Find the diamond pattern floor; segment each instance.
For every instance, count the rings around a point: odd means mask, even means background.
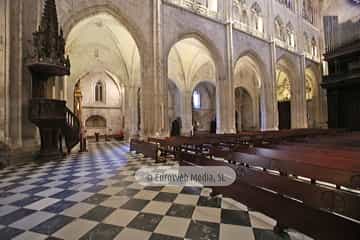
[[[63,239],[67,240],[76,239],[106,240],[110,239],[131,240],[171,240],[180,239],[209,240],[213,239],[230,240],[236,239],[247,240],[277,240],[290,239],[289,236],[281,237],[273,233],[271,221],[265,221],[257,213],[249,211],[245,206],[230,199],[222,198],[212,199],[208,197],[210,190],[205,188],[179,187],[144,187],[135,182],[134,172],[144,165],[156,165],[153,160],[129,153],[127,144],[115,142],[89,144],[89,152],[84,154],[74,154],[61,161],[52,161],[41,164],[33,163],[10,167],[0,171],[0,240],[13,239]],[[176,162],[167,162],[172,166]]]

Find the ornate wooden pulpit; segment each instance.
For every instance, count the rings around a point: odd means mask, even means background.
[[[51,99],[51,96],[48,96],[46,91],[49,85],[49,80],[53,79],[58,82],[60,77],[70,74],[70,62],[69,57],[65,57],[65,42],[62,30],[59,29],[55,0],[46,0],[44,10],[39,28],[33,35],[34,52],[30,61],[27,65],[32,75],[32,98],[30,102],[29,118],[40,130],[41,141],[40,158],[46,159],[50,158],[63,156],[62,139],[65,139],[67,149],[70,151],[79,141],[80,123],[78,119],[66,106],[66,102],[61,100]]]

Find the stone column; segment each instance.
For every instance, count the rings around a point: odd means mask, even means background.
[[[136,136],[138,133],[138,99],[137,94],[138,88],[135,86],[126,86],[124,92],[124,96],[123,101],[124,107],[125,123],[125,127],[127,134],[130,138]]]
[[[5,115],[6,107],[5,105],[7,100],[6,97],[6,44],[7,44],[6,40],[7,34],[6,27],[6,9],[7,11],[6,5],[6,1],[1,1],[0,4],[0,29],[4,29],[6,30],[0,33],[0,142],[4,142],[5,140]]]
[[[292,89],[292,98],[294,109],[292,110],[293,114],[292,121],[292,128],[307,128],[308,124],[307,119],[307,108],[306,99],[305,82],[305,78],[306,62],[305,55],[301,55],[300,57],[299,55],[299,65],[298,76],[295,75],[294,83]]]
[[[9,81],[9,108],[11,111],[9,109],[9,143],[10,147],[14,148],[18,148],[22,146],[22,86],[23,64],[23,21],[22,17],[23,13],[23,1],[19,0],[11,0],[8,4],[9,9],[10,29],[11,40],[9,43],[9,50],[11,53],[9,73],[9,77],[12,81]]]
[[[193,115],[192,110],[192,91],[190,90],[186,90],[181,93],[181,114],[182,126],[181,133],[186,136],[190,135],[192,128],[192,119]]]
[[[156,102],[154,98],[154,90],[153,86],[146,86],[143,81],[141,88],[140,106],[141,116],[141,126],[140,135],[144,137],[152,136],[154,134],[155,130],[155,108],[157,107],[155,104]]]
[[[235,66],[234,61],[234,48],[233,31],[232,10],[232,1],[228,0],[227,13],[228,24],[227,25],[227,53],[228,59],[227,63],[228,73],[229,91],[227,95],[229,96],[228,101],[229,110],[228,115],[228,126],[227,133],[236,133],[235,116],[235,99],[234,78],[234,70]]]
[[[167,99],[168,95],[167,93],[168,89],[167,82],[167,77],[163,68],[162,53],[162,30],[161,26],[162,16],[161,14],[162,2],[161,0],[153,0],[153,61],[154,81],[154,85],[155,93],[154,91],[155,102],[156,102],[153,108],[155,116],[154,127],[154,134],[162,136],[166,135],[168,132],[168,115],[166,110],[167,108]]]
[[[270,96],[266,99],[261,100],[266,102],[264,104],[266,109],[261,109],[265,115],[263,118],[262,130],[278,130],[279,126],[279,116],[277,96],[277,81],[276,76],[277,60],[276,47],[275,42],[272,38],[270,45],[270,62],[269,60],[270,68],[270,72],[269,79],[264,80],[270,82],[270,84],[264,84],[263,90],[265,96]],[[268,86],[268,88],[265,87]]]
[[[226,59],[225,66],[226,68],[225,79],[221,79],[221,73],[220,75],[220,79],[217,79],[217,86],[216,90],[217,96],[217,133],[236,133],[235,124],[235,97],[234,92],[233,73],[234,69],[233,38],[232,13],[232,1],[228,0],[225,3],[226,35]]]

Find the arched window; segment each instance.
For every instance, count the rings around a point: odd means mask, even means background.
[[[312,23],[314,23],[314,9],[312,5],[312,1],[308,0],[308,12],[307,10],[308,14],[308,20]]]
[[[193,93],[193,107],[196,109],[200,109],[201,107],[201,96],[199,90],[195,90]]]
[[[311,0],[303,0],[303,17],[308,21],[313,24],[314,24],[315,20],[315,10],[313,6],[313,4]]]
[[[261,9],[258,3],[256,1],[251,8],[251,12],[252,24],[254,29],[259,32],[263,32],[263,19],[261,15]]]
[[[102,82],[100,81],[99,80],[96,84],[95,89],[95,101],[98,102],[104,102],[104,87]]]
[[[279,40],[283,41],[285,40],[284,33],[283,34],[284,30],[283,31],[284,26],[283,23],[280,17],[278,15],[275,19],[274,27],[275,29],[275,38]]]
[[[242,10],[241,16],[241,20],[240,18],[241,23],[245,24],[246,25],[250,24],[249,23],[249,19],[247,11],[244,7]]]
[[[316,57],[318,53],[316,52],[318,52],[317,47],[317,43],[315,37],[313,37],[311,41],[311,55]]]
[[[245,4],[246,6],[245,0],[233,0],[233,20],[238,23],[243,23],[247,22],[247,16],[246,9]]]
[[[294,48],[296,47],[295,36],[295,32],[293,27],[291,23],[289,22],[287,25],[286,30],[287,28],[287,34],[286,38],[287,40],[288,46]]]
[[[304,36],[304,51],[309,54],[311,54],[311,46],[309,37],[307,33],[305,31]]]
[[[240,16],[241,10],[240,5],[238,0],[233,0],[232,13],[233,21],[237,23],[240,22],[241,14]]]

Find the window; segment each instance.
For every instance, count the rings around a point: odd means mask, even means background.
[[[104,87],[102,82],[100,81],[99,80],[96,84],[95,89],[95,101],[98,102],[103,102],[104,100]]]
[[[279,40],[284,41],[284,35],[283,31],[284,26],[282,21],[280,17],[278,17],[280,16],[276,17],[274,26],[275,28],[275,38]]]
[[[315,57],[318,55],[317,44],[316,40],[313,36],[311,43],[311,55]]]
[[[295,36],[294,29],[291,23],[288,23],[287,28],[287,38],[288,46],[294,48],[296,47]]]
[[[251,9],[252,19],[252,24],[254,29],[259,32],[263,32],[263,20],[261,14],[261,9],[258,3],[254,3]]]
[[[201,96],[199,91],[197,90],[195,90],[193,94],[193,107],[196,109],[200,109],[201,107]]]
[[[311,53],[311,46],[309,37],[307,33],[305,31],[304,36],[304,51],[309,54]]]
[[[233,0],[233,20],[238,23],[243,23],[247,22],[247,15],[246,11],[245,0]]]
[[[315,23],[315,11],[311,0],[304,0],[303,3],[303,18],[304,18],[308,21],[313,24]]]

